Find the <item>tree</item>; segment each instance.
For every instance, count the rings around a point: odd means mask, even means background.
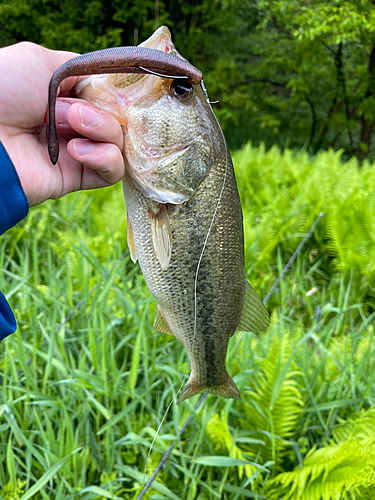
[[[220,100],[214,107],[231,148],[237,148],[250,139],[255,143],[263,141],[269,146],[276,143],[282,147],[307,148],[312,154],[322,148],[343,148],[346,156],[356,155],[360,159],[375,158],[374,130],[375,126],[375,0],[214,0],[140,0],[136,1],[102,0],[19,0],[15,2],[0,0],[0,43],[7,44],[26,39],[53,48],[82,52],[120,45],[131,45],[148,37],[157,25],[166,24],[170,27],[176,45],[180,52],[203,71],[205,82],[212,100]]]
[[[260,0],[256,5],[249,0],[245,8],[249,12],[255,9],[256,13],[247,25],[246,35],[241,38],[242,47],[232,50],[232,57],[224,56],[227,68],[233,66],[225,85],[221,76],[227,74],[220,68],[210,76],[213,82],[222,81],[215,85],[221,94],[221,101],[226,116],[230,116],[226,108],[230,109],[239,124],[259,127],[272,133],[271,139],[283,146],[300,147],[304,144],[312,153],[321,148],[344,148],[347,155],[356,155],[361,159],[375,155],[373,139],[375,119],[375,4],[374,0],[331,0],[282,0],[274,1]],[[233,37],[242,31],[238,28],[247,20],[240,11],[243,7],[236,10]],[[257,22],[257,30],[251,24],[254,18]]]

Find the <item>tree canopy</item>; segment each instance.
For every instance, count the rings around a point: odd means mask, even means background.
[[[113,0],[0,0],[0,43],[4,45],[24,40],[32,41],[51,48],[83,52],[121,45],[132,45],[147,38],[158,25],[166,24],[171,29],[176,46],[181,53],[202,70],[212,100],[220,100],[215,109],[226,134],[230,146],[235,149],[248,140],[305,149],[312,153],[324,148],[343,149],[347,156],[355,155],[360,159],[375,158],[374,132],[375,124],[375,0],[165,0],[140,0],[136,2]]]

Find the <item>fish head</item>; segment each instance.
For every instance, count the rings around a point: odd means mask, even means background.
[[[111,75],[94,75],[80,82],[75,88],[76,95],[91,102],[97,107],[116,117],[122,126],[124,135],[124,145],[123,154],[128,171],[137,187],[146,196],[159,203],[179,204],[191,199],[213,164],[213,150],[222,139],[216,120],[201,85],[192,85],[179,78],[162,77],[149,74],[113,74]],[[164,25],[140,46],[171,53],[182,60],[187,61],[178,52],[173,44],[169,30]]]

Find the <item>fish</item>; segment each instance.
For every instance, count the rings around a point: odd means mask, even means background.
[[[179,403],[203,391],[226,398],[240,399],[240,392],[226,369],[227,343],[237,330],[259,332],[268,327],[269,315],[260,298],[247,281],[244,268],[244,244],[242,211],[232,162],[223,133],[212,109],[203,83],[195,85],[178,78],[169,78],[148,74],[114,74],[110,75],[93,75],[77,84],[75,94],[116,117],[123,127],[125,170],[123,185],[127,214],[127,239],[131,257],[134,262],[138,260],[149,290],[158,303],[153,328],[159,332],[174,336],[186,349],[191,368],[190,376],[178,399]],[[141,45],[172,54],[186,62],[174,46],[169,29],[163,25]]]

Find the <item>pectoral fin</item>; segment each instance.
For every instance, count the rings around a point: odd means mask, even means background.
[[[149,213],[150,217],[152,237],[155,253],[162,268],[164,270],[168,268],[171,256],[172,248],[172,237],[168,215],[166,207],[164,204],[160,204],[160,208],[157,214],[151,211]]]
[[[164,333],[169,335],[173,335],[173,334],[168,325],[165,319],[163,314],[160,309],[159,305],[158,304],[157,309],[155,316],[153,328],[157,331],[161,333]]]
[[[260,298],[248,282],[246,282],[245,293],[242,314],[237,330],[244,331],[258,332],[262,331],[268,327],[270,320],[268,312]]]
[[[127,215],[127,242],[130,254],[131,260],[135,263],[136,263],[138,259],[135,247],[134,240],[133,232],[128,213]]]

